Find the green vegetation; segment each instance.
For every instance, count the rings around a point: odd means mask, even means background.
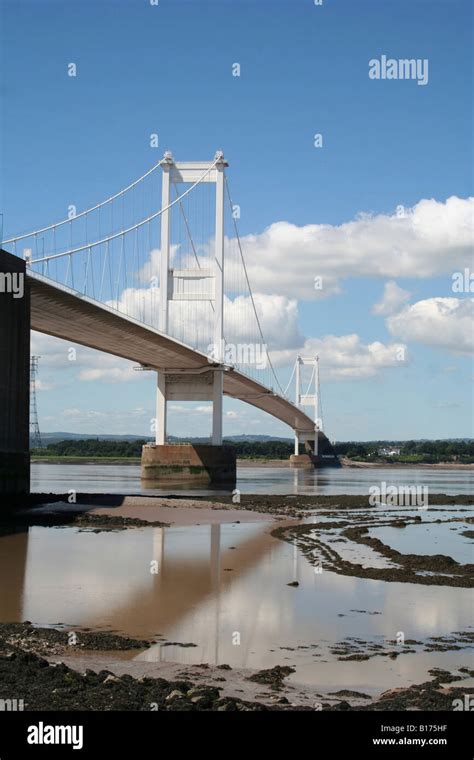
[[[412,441],[400,442],[378,441],[360,443],[356,442],[343,442],[335,444],[334,449],[339,456],[344,456],[354,461],[416,464],[445,462],[474,463],[474,440],[448,441]],[[100,458],[104,459],[127,458],[140,458],[142,448],[147,439],[128,441],[120,440],[74,439],[52,443],[42,449],[32,449],[32,455],[38,458],[53,459],[61,457],[78,458]],[[239,459],[288,459],[294,449],[293,441],[276,439],[264,441],[246,440],[241,441],[225,440],[224,443],[233,446]],[[383,453],[383,451],[400,450],[397,454]]]
[[[288,459],[290,455],[294,453],[294,443],[290,442],[277,440],[259,441],[231,441],[224,442],[233,446],[236,451],[237,457],[243,459],[266,459],[270,460],[275,459]]]
[[[425,441],[406,441],[402,442],[378,441],[360,443],[354,442],[336,443],[334,448],[337,454],[356,461],[378,462],[415,464],[449,462],[466,463],[474,463],[474,440],[455,440],[427,440]],[[384,449],[399,449],[399,454],[382,453]]]
[[[37,457],[55,458],[60,457],[89,458],[121,458],[140,457],[142,446],[147,442],[145,439],[134,441],[122,441],[91,439],[77,440],[73,439],[71,440],[65,440],[53,443],[42,449],[32,449],[31,455]]]
[[[31,455],[38,458],[52,459],[60,457],[83,458],[140,458],[142,447],[148,441],[144,440],[122,441],[91,439],[74,439],[51,443],[46,448],[32,450]],[[234,447],[239,458],[280,459],[287,459],[293,451],[294,447],[293,443],[279,440],[259,441],[238,441],[224,440],[224,443]]]

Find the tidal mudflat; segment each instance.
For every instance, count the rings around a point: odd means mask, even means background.
[[[83,496],[72,506],[58,496],[49,505],[28,510],[0,528],[0,570],[11,581],[0,592],[0,642],[2,682],[17,684],[29,709],[53,707],[67,709],[413,709],[452,710],[454,701],[474,692],[472,594],[472,526],[474,519],[471,496],[434,494],[428,510],[370,507],[366,497],[243,496],[239,505],[229,497],[206,499]],[[62,703],[50,694],[63,694]]]

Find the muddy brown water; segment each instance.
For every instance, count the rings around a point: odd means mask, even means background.
[[[389,485],[426,486],[431,493],[462,494],[474,493],[474,470],[430,469],[416,467],[402,468],[348,468],[316,470],[294,469],[287,467],[268,468],[256,466],[237,468],[237,487],[242,493],[261,494],[317,494],[321,495],[344,494],[368,494],[370,487],[385,482]],[[31,465],[31,488],[33,492],[48,493],[64,493],[73,488],[78,492],[137,494],[141,493],[152,494],[170,493],[170,489],[143,489],[140,480],[140,467],[136,464],[52,464],[39,462]],[[200,495],[219,494],[216,490],[204,490],[194,491],[183,489],[187,495]],[[178,491],[174,484],[172,492]]]
[[[464,643],[459,650],[426,652],[426,642],[434,636],[449,636],[458,631],[473,631],[473,595],[470,589],[383,582],[338,575],[328,571],[318,572],[296,547],[270,535],[274,525],[264,521],[96,532],[69,527],[56,528],[32,527],[26,532],[0,537],[0,576],[9,581],[0,587],[0,621],[29,621],[44,626],[60,624],[80,634],[80,629],[107,630],[156,641],[148,650],[126,654],[141,661],[169,661],[220,664],[256,669],[282,664],[297,668],[290,680],[316,685],[323,690],[349,688],[371,693],[426,680],[430,668],[456,669],[473,666],[472,648]],[[401,631],[407,639],[419,642],[412,653],[401,653],[394,659],[384,655],[361,661],[342,661],[331,651],[341,640],[363,649],[379,644],[386,653],[397,648],[392,642]],[[417,552],[440,553],[447,536],[464,552],[466,539],[461,536],[462,523],[455,523],[456,530],[449,533],[449,523],[440,530],[419,532]],[[371,562],[365,547],[353,546],[351,561]],[[376,528],[388,543],[387,532],[396,528]],[[441,516],[453,515],[455,508],[448,508]],[[403,540],[399,531],[397,540],[409,542],[411,533]],[[345,519],[357,518],[346,510]],[[299,586],[287,586],[296,580]]]

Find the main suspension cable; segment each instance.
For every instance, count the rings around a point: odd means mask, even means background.
[[[231,215],[235,232],[241,259],[250,296],[251,301],[256,319],[257,324],[262,343],[265,347],[265,352],[274,378],[282,395],[285,395],[276,374],[266,345],[256,307],[248,275],[237,225],[235,218],[232,212],[233,210],[233,205],[227,180],[224,174],[226,190],[231,210]]]
[[[65,251],[60,253],[32,260],[31,264],[38,263],[59,258],[98,246],[123,236],[141,227],[158,217],[171,208],[189,194],[196,186],[200,184],[215,166],[220,159],[217,158],[197,181],[190,186],[186,191],[172,201],[167,205],[138,223],[116,233],[101,240],[85,244],[74,249]]]

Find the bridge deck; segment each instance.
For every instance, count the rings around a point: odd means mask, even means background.
[[[95,301],[73,290],[30,271],[28,276],[31,292],[31,329],[70,341],[145,365],[158,370],[194,370],[210,367],[206,356],[164,334],[105,305]],[[308,416],[283,397],[276,395],[266,387],[236,370],[232,369],[224,373],[224,394],[242,400],[268,413],[301,433],[311,433],[314,429],[314,423]]]

